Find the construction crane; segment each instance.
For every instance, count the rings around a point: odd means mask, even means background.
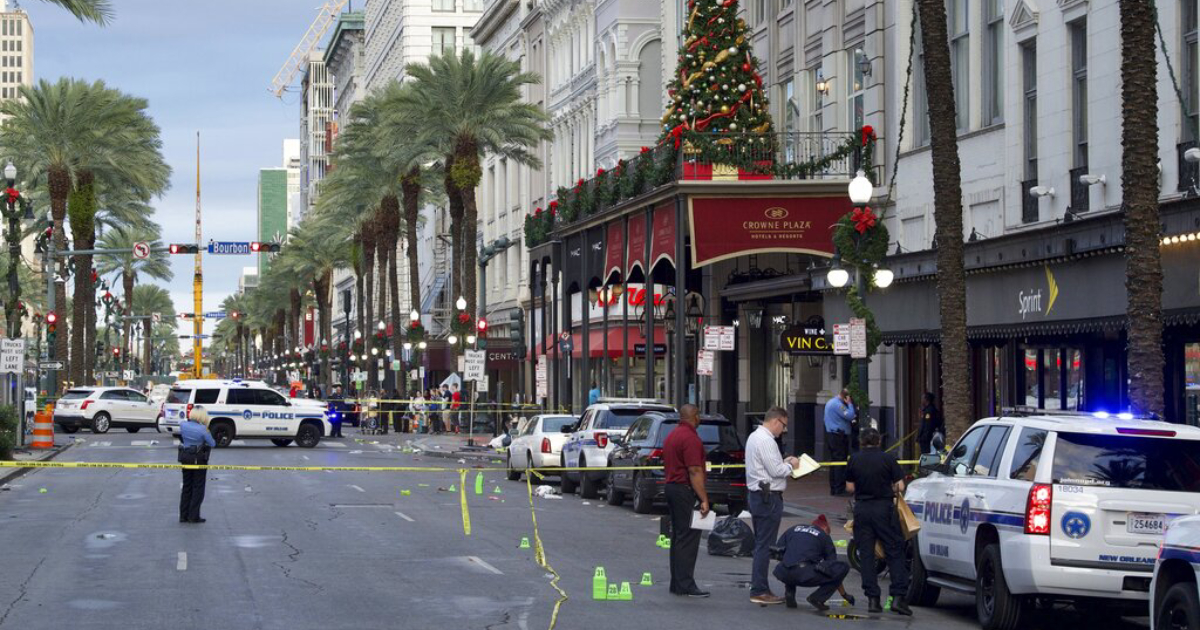
[[[310,53],[314,50],[349,0],[327,0],[306,33],[272,81],[271,91],[276,97],[281,98],[283,93],[295,78],[297,73],[308,60]]]

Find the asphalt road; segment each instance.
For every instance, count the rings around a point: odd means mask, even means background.
[[[210,471],[202,525],[178,524],[178,471],[107,469],[41,469],[14,481],[0,496],[0,628],[38,629],[350,629],[383,628],[425,629],[548,628],[556,596],[546,572],[535,564],[532,549],[519,549],[520,538],[533,536],[525,483],[506,482],[501,472],[485,472],[485,494],[474,495],[474,470],[468,474],[471,534],[464,536],[459,494],[438,490],[459,483],[458,473],[401,473]],[[797,611],[748,603],[749,559],[718,558],[701,552],[696,578],[713,596],[705,600],[680,599],[667,593],[667,551],[657,548],[658,518],[634,515],[630,509],[570,498],[533,500],[547,556],[569,598],[561,607],[558,629],[703,627],[840,628],[849,621],[818,615],[802,603]],[[211,463],[304,466],[460,466],[456,461],[401,453],[389,439],[325,441],[315,449],[277,448],[266,442],[248,442],[215,452]],[[57,461],[174,463],[174,445],[166,434],[79,433],[84,442],[69,449]],[[918,609],[911,620],[888,614],[859,620],[859,627],[942,629],[975,628],[972,599],[950,593],[936,609]],[[593,570],[603,565],[610,579],[634,584],[631,603],[591,600]],[[1038,625],[1044,627],[1080,622],[1075,613],[1048,613]],[[856,573],[847,586],[860,599],[858,608],[834,608],[838,612],[866,614]],[[644,571],[653,574],[654,586],[637,586]],[[1106,626],[1137,628],[1140,624],[1122,622]]]

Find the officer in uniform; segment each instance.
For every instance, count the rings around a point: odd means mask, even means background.
[[[810,525],[799,525],[785,531],[773,549],[778,555],[779,562],[774,569],[774,574],[785,586],[785,600],[788,608],[797,608],[795,596],[797,587],[817,587],[806,599],[814,608],[821,612],[830,609],[826,602],[835,591],[841,591],[849,604],[854,605],[854,599],[845,593],[842,584],[850,569],[849,563],[837,560],[837,552],[830,534],[830,527],[825,515],[821,515]]]
[[[882,613],[881,596],[875,561],[875,544],[877,540],[883,544],[891,576],[889,591],[893,599],[891,611],[903,615],[913,614],[905,600],[909,585],[908,565],[905,556],[905,541],[896,512],[895,497],[904,493],[904,474],[893,454],[880,450],[881,434],[873,428],[866,428],[860,434],[860,451],[852,455],[846,467],[847,489],[854,494],[854,538],[860,557],[860,568],[864,592],[868,599],[868,613]]]

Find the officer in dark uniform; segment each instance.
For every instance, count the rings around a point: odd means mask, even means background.
[[[774,574],[785,586],[785,601],[788,608],[797,608],[795,596],[797,587],[817,587],[806,599],[813,607],[822,612],[830,607],[825,603],[834,592],[841,590],[848,603],[854,605],[854,599],[846,594],[841,586],[850,569],[849,563],[837,560],[837,552],[830,534],[830,528],[825,516],[821,515],[810,525],[799,525],[785,531],[773,550],[779,553],[779,561],[774,570]]]
[[[934,394],[927,391],[924,395],[924,405],[921,412],[921,419],[918,434],[918,443],[922,454],[932,453],[934,450],[932,446],[934,435],[940,432],[944,437],[945,431],[944,421],[940,412],[934,403],[935,399]]]
[[[883,545],[891,575],[889,591],[893,599],[891,611],[903,615],[913,614],[905,600],[909,585],[908,567],[905,557],[905,541],[896,512],[895,496],[904,492],[904,473],[893,455],[880,450],[881,434],[871,427],[860,432],[860,451],[852,455],[847,465],[847,488],[855,497],[853,534],[860,558],[860,568],[864,592],[868,599],[868,613],[882,613],[881,596],[875,561],[875,544],[878,539]]]

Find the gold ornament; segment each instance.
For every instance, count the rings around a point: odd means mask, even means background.
[[[731,108],[727,105],[722,105],[720,109],[722,113],[729,113],[730,109]]]
[[[744,36],[739,36],[735,39],[736,44],[740,45],[744,44],[745,40]]]
[[[715,59],[716,63],[720,63],[731,56],[731,54],[728,49],[726,49],[719,52]]]
[[[765,133],[769,130],[770,126],[770,122],[765,122],[760,126],[751,130],[757,133]]]

